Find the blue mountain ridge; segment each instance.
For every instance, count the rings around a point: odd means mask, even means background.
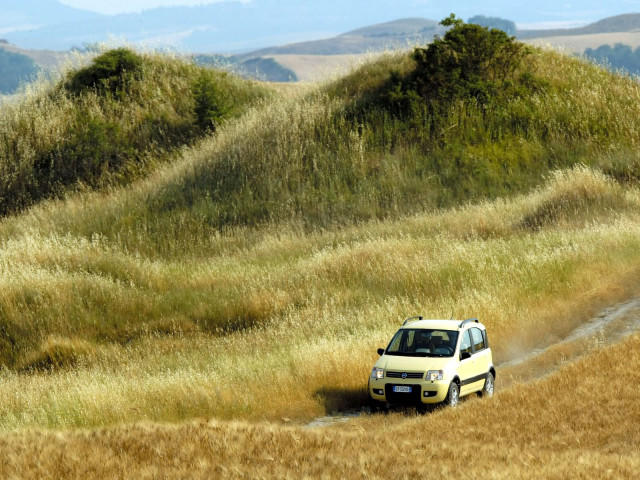
[[[140,13],[106,16],[67,7],[56,0],[22,0],[0,8],[0,29],[5,32],[2,36],[14,44],[27,48],[66,50],[72,47],[107,40],[110,35],[131,42],[140,42],[155,46],[165,46],[187,51],[202,52],[235,53],[271,46],[330,37],[350,30],[399,18],[418,17],[440,20],[452,12],[465,19],[478,14],[505,18],[521,23],[574,21],[588,23],[605,17],[627,12],[637,3],[626,0],[613,0],[609,2],[582,0],[570,4],[540,0],[532,7],[530,3],[502,0],[436,2],[431,0],[326,0],[321,2],[306,0],[254,0],[247,2],[232,0],[192,7],[166,7],[147,10]],[[8,31],[11,25],[43,25],[24,31]]]

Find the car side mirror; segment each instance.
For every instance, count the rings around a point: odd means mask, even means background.
[[[377,351],[378,355],[382,356],[384,353],[385,349],[383,348],[378,348]]]
[[[460,356],[460,359],[461,361],[467,359],[472,357],[470,356],[472,356],[470,352],[462,352]]]

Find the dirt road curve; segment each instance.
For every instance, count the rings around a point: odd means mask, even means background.
[[[640,297],[605,309],[596,317],[578,327],[561,340],[552,344],[526,352],[512,360],[496,365],[497,371],[497,390],[505,389],[514,384],[530,381],[549,375],[560,368],[568,362],[576,359],[598,348],[602,348],[615,343],[640,330]],[[325,427],[347,422],[353,418],[363,415],[369,414],[368,409],[344,411],[336,415],[317,418],[306,426],[310,428]]]

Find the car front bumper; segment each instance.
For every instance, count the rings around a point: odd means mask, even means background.
[[[419,382],[413,381],[398,381],[395,379],[371,379],[369,382],[369,394],[372,399],[378,401],[393,404],[433,404],[443,402],[447,395],[449,387],[449,382],[443,381],[423,381]],[[407,392],[395,392],[393,387],[411,387],[411,391]],[[406,388],[400,388],[400,390],[406,390]]]

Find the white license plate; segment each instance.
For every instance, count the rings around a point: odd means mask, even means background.
[[[412,387],[410,386],[394,386],[393,389],[394,392],[399,393],[411,393],[412,391]]]

